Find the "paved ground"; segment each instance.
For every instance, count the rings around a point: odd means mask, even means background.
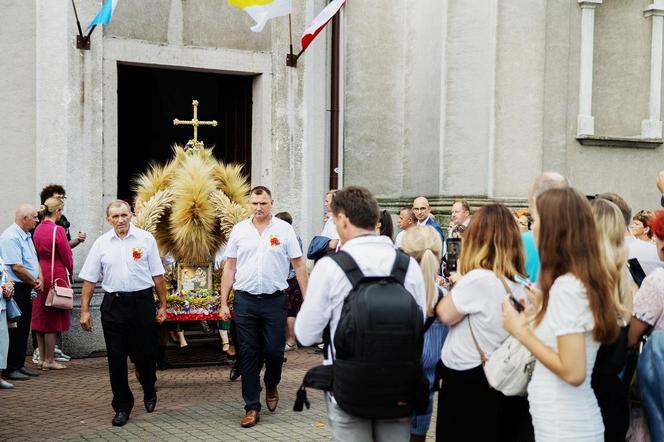
[[[239,428],[239,422],[244,413],[239,381],[229,382],[229,366],[169,369],[158,373],[158,403],[156,412],[149,414],[143,408],[140,386],[132,375],[130,379],[137,401],[128,424],[120,429],[109,425],[113,414],[110,405],[111,396],[105,357],[71,361],[67,370],[45,372],[38,378],[29,381],[15,382],[14,390],[0,390],[0,441],[52,440],[77,440],[112,441],[129,440],[172,441],[187,440],[244,441],[322,441],[331,440],[327,424],[322,394],[314,390],[308,390],[312,409],[297,413],[291,411],[296,391],[306,370],[320,362],[320,356],[308,348],[289,353],[280,390],[281,398],[277,412],[271,413],[264,408],[259,426],[249,429]]]

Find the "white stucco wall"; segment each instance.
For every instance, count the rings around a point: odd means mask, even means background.
[[[35,203],[35,120],[36,116],[35,85],[36,8],[34,2],[27,2],[20,0],[9,0],[3,2],[0,20],[0,131],[2,138],[0,145],[0,157],[2,161],[0,176],[0,226],[2,230],[14,220],[14,210],[18,204],[24,202]]]

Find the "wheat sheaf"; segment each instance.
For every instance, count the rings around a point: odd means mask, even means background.
[[[135,206],[137,214],[135,221],[137,226],[150,232],[155,236],[162,256],[171,254],[177,262],[194,264],[211,262],[217,251],[226,241],[234,225],[248,217],[248,194],[250,187],[247,179],[242,172],[242,166],[235,164],[224,164],[213,157],[211,149],[192,149],[186,152],[181,146],[174,146],[174,158],[163,166],[153,165],[143,174],[136,179],[134,189],[136,193]]]

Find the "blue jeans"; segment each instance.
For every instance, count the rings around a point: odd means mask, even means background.
[[[639,388],[641,395],[642,404],[648,425],[652,441],[664,441],[664,330],[654,330],[650,336],[639,358],[637,370],[637,377],[639,384]]]
[[[280,383],[284,355],[285,339],[285,331],[287,312],[287,296],[283,294],[277,297],[260,299],[253,295],[242,291],[236,291],[234,303],[235,321],[242,360],[240,367],[242,378],[242,393],[245,404],[245,410],[261,410],[260,396],[260,373],[264,360],[265,366],[264,381],[266,388],[275,388]]]

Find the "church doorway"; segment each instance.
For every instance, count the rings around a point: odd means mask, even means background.
[[[207,147],[214,147],[213,154],[223,162],[236,162],[245,165],[244,172],[250,177],[251,170],[252,118],[252,85],[254,77],[246,75],[231,75],[208,72],[118,64],[118,156],[117,197],[129,201],[133,200],[132,184],[135,177],[146,170],[147,166],[153,162],[163,164],[172,157],[171,144],[176,143],[183,145],[193,136],[192,126],[173,126],[173,119],[188,120],[192,118],[192,100],[199,100],[198,120],[218,120],[217,127],[201,126],[198,131],[198,139],[204,141]]]

